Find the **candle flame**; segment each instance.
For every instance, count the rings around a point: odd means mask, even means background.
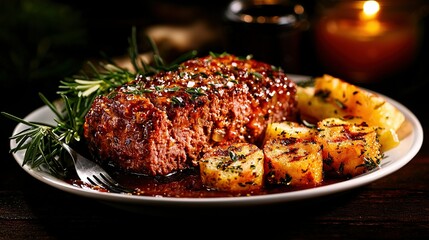
[[[380,6],[378,2],[374,0],[369,0],[364,2],[363,7],[362,18],[365,19],[372,19],[376,18],[377,15],[380,10]]]

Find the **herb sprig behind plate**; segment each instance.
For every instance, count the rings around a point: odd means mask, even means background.
[[[131,36],[129,39],[129,47],[128,51],[131,63],[134,71],[119,67],[115,62],[104,55],[105,62],[101,62],[97,67],[88,61],[89,70],[84,70],[79,74],[72,77],[66,78],[60,82],[58,94],[60,98],[53,102],[49,101],[42,93],[38,93],[41,99],[52,111],[56,116],[54,125],[28,121],[2,111],[2,115],[17,122],[27,125],[28,128],[11,136],[10,139],[16,141],[17,145],[9,151],[12,153],[16,153],[21,150],[25,150],[24,159],[22,164],[48,172],[53,175],[60,178],[66,178],[70,173],[69,168],[73,163],[60,144],[59,140],[63,141],[68,144],[74,144],[81,141],[85,116],[89,110],[93,101],[97,96],[106,94],[112,90],[124,84],[133,80],[138,76],[146,76],[154,74],[160,71],[164,71],[173,69],[177,67],[179,63],[196,56],[197,52],[192,51],[181,56],[171,63],[167,65],[159,54],[157,47],[150,38],[147,38],[150,44],[153,55],[153,63],[148,63],[139,58],[136,36],[136,28],[133,26]]]

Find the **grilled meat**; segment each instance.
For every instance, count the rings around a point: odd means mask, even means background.
[[[277,121],[292,120],[296,118],[296,85],[280,70],[268,64],[251,59],[243,59],[226,53],[218,56],[211,55],[186,61],[174,70],[162,72],[151,76],[139,76],[133,81],[118,88],[107,95],[97,97],[85,118],[84,135],[90,151],[102,164],[109,164],[127,172],[149,175],[166,175],[181,170],[197,166],[202,155],[217,145],[244,142],[260,144],[268,123]]]

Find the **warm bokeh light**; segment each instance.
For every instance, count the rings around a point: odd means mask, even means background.
[[[377,15],[380,10],[380,6],[378,2],[373,0],[368,0],[370,1],[365,1],[363,5],[363,10],[362,15],[363,19],[374,19]]]
[[[363,10],[366,15],[375,15],[380,10],[380,6],[378,2],[377,1],[369,0],[371,1],[366,1],[363,6]]]
[[[362,11],[360,15],[361,17],[362,22],[361,27],[361,34],[365,35],[366,36],[374,36],[380,34],[383,30],[383,29],[380,23],[377,18],[377,16],[380,10],[380,6],[378,2],[374,0],[368,0],[363,3],[362,7]]]

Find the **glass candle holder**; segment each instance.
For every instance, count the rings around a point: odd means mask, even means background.
[[[337,1],[333,4],[320,6],[319,15],[314,27],[316,51],[320,62],[328,73],[358,83],[364,83],[379,82],[407,67],[415,57],[419,44],[420,34],[417,14],[414,14],[414,7],[406,1],[372,1]]]

